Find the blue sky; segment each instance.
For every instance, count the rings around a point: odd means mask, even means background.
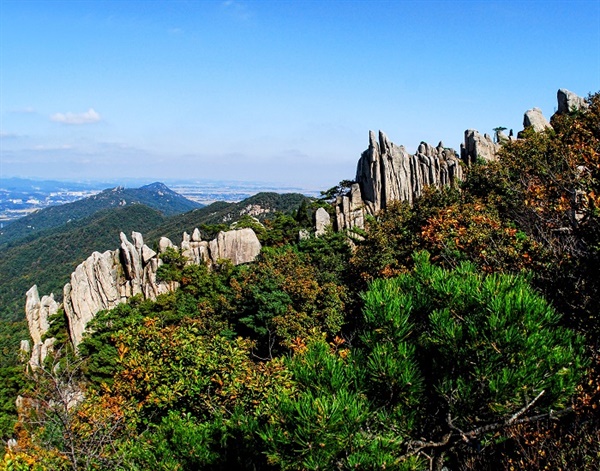
[[[142,178],[154,181],[175,178],[267,181],[312,188],[328,188],[342,179],[354,177],[356,162],[368,143],[368,130],[384,130],[391,139],[413,153],[421,140],[459,148],[465,128],[491,133],[496,125],[521,130],[524,111],[537,105],[549,119],[556,106],[556,90],[564,87],[582,96],[600,90],[600,0],[573,1],[283,1],[234,0],[58,1],[0,0],[0,177],[84,179]]]

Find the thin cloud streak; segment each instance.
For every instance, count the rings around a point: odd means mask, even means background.
[[[50,116],[50,119],[55,122],[58,122],[63,124],[76,125],[89,124],[98,122],[102,119],[99,113],[97,113],[92,107],[88,111],[80,113],[74,113],[70,112],[64,113],[56,113]]]

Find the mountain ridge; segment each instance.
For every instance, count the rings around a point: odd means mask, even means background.
[[[8,244],[28,236],[38,234],[46,230],[88,217],[103,209],[135,204],[142,204],[159,211],[166,216],[170,216],[203,207],[203,205],[188,199],[171,190],[164,183],[157,182],[135,189],[128,189],[121,186],[106,189],[99,193],[71,203],[44,208],[22,218],[15,220],[0,231],[0,248],[4,248]]]

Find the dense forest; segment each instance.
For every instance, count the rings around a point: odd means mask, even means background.
[[[527,129],[519,139],[504,143],[497,160],[470,165],[459,188],[428,188],[412,207],[399,201],[367,220],[365,230],[298,238],[299,230],[311,228],[310,214],[318,205],[330,209],[335,187],[314,203],[303,201],[296,211],[271,215],[261,224],[246,216],[238,225],[254,227],[264,246],[256,262],[238,266],[222,263],[212,268],[188,264],[177,250],[166,251],[159,276],[180,283],[180,289],[151,301],[135,297],[115,309],[97,314],[76,353],[70,346],[62,310],[54,318],[48,335],[58,339],[44,366],[17,380],[21,393],[18,422],[6,437],[17,439],[5,453],[0,470],[275,470],[394,469],[399,470],[600,469],[600,373],[598,352],[600,277],[600,93],[588,97],[589,108],[552,117],[552,128],[540,133]]]

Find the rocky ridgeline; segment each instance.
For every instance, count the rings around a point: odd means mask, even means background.
[[[488,135],[467,129],[459,156],[452,148],[446,148],[441,142],[435,147],[422,142],[415,154],[409,154],[403,146],[396,146],[381,130],[377,139],[374,132],[369,133],[369,148],[363,152],[358,163],[355,182],[348,193],[336,199],[334,228],[339,231],[365,227],[365,215],[374,215],[393,201],[406,201],[411,204],[419,197],[427,186],[443,187],[456,185],[463,176],[463,166],[470,166],[478,159],[491,160],[495,159],[502,143],[514,139],[511,133],[508,137],[499,130],[495,141]],[[140,293],[145,299],[155,299],[159,294],[172,291],[177,288],[176,283],[159,282],[155,276],[162,261],[157,253],[144,244],[141,233],[132,232],[132,242],[121,232],[121,244],[118,250],[101,253],[96,252],[76,268],[64,290],[64,309],[68,319],[71,340],[75,348],[80,343],[87,324],[101,310],[110,309]],[[219,233],[215,239],[210,241],[201,240],[199,229],[195,229],[191,236],[185,233],[180,247],[183,255],[193,264],[214,264],[220,259],[228,259],[235,265],[253,261],[261,249],[261,245],[252,229],[242,229]],[[51,294],[40,299],[36,285],[27,292],[26,313],[33,344],[31,349],[27,340],[22,343],[21,350],[31,354],[30,365],[34,368],[42,363],[53,343],[53,339],[42,340],[49,327],[48,318],[60,308]],[[558,115],[587,107],[585,100],[562,88],[558,93]],[[534,108],[525,112],[523,126],[539,132],[552,127],[538,108]],[[315,212],[315,236],[323,235],[332,223],[326,209],[320,208]],[[160,254],[170,247],[175,247],[169,239],[161,238],[158,249]],[[307,231],[301,231],[300,238],[311,237]]]
[[[176,247],[169,239],[162,237],[159,243],[159,254],[144,244],[142,234],[133,231],[130,242],[124,233],[120,234],[121,243],[119,249],[102,253],[95,252],[76,268],[71,275],[71,281],[65,285],[63,307],[68,320],[70,338],[75,348],[80,344],[88,322],[100,311],[113,308],[136,295],[142,295],[144,299],[155,299],[160,294],[170,292],[177,288],[177,283],[157,280],[157,271],[163,260],[158,256],[170,247]],[[188,259],[190,264],[215,264],[222,259],[229,260],[236,265],[253,261],[261,249],[261,245],[254,231],[248,228],[219,233],[212,241],[201,241],[200,231],[196,228],[191,236],[184,232],[180,252]],[[21,343],[21,351],[32,354],[29,363],[33,369],[41,365],[53,343],[53,339],[42,340],[49,327],[48,317],[57,312],[60,307],[52,295],[40,298],[36,285],[27,292],[26,314],[33,345],[31,348],[27,340]]]
[[[410,204],[421,195],[426,186],[442,187],[455,185],[463,176],[463,166],[473,165],[479,158],[488,161],[495,159],[502,144],[514,139],[511,132],[508,137],[501,131],[497,132],[495,141],[488,135],[471,129],[465,131],[459,157],[453,149],[444,147],[441,141],[436,148],[423,142],[414,154],[409,154],[403,146],[397,146],[380,130],[378,140],[372,130],[369,134],[369,148],[362,153],[358,163],[355,181],[347,194],[337,198],[335,204],[336,215],[335,228],[340,231],[355,228],[364,229],[365,215],[374,215],[392,201],[405,201]],[[557,93],[559,115],[588,107],[584,99],[565,89],[561,89]],[[539,108],[533,108],[525,112],[523,124],[524,128],[532,128],[536,133],[552,127],[550,123],[543,115]]]
[[[434,186],[438,187],[455,185],[462,177],[462,170],[459,157],[453,149],[447,148],[440,142],[437,148],[422,142],[415,154],[409,154],[403,146],[397,146],[380,130],[378,140],[372,130],[369,135],[369,146],[359,159],[355,181],[348,194],[337,198],[336,203],[336,230],[363,228],[365,215],[373,215],[393,201],[406,201],[410,204],[421,195],[425,186]],[[471,135],[483,140],[476,131]],[[476,149],[476,143],[470,146]]]

